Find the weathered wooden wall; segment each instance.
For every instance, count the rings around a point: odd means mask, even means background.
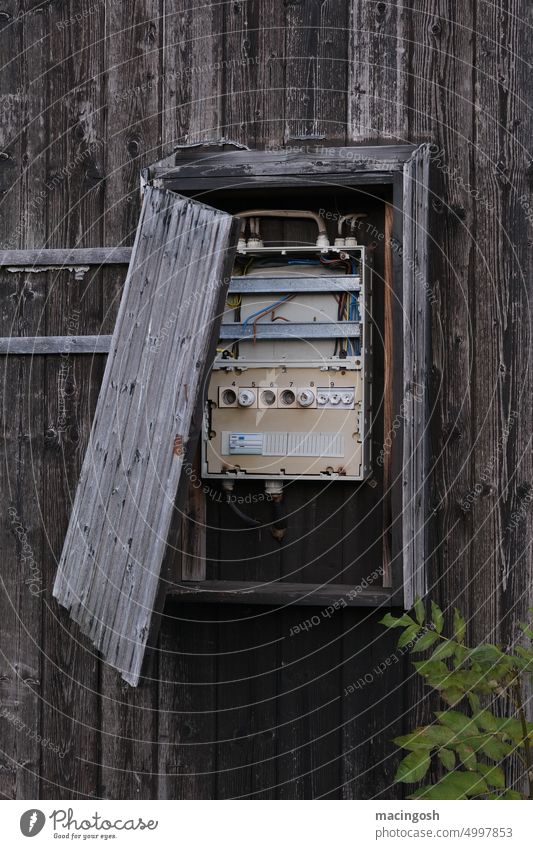
[[[514,622],[530,605],[532,517],[531,245],[533,224],[530,57],[533,10],[527,0],[390,2],[331,0],[233,0],[196,6],[189,0],[67,0],[60,2],[4,0],[0,12],[2,57],[0,186],[0,247],[131,245],[139,210],[138,170],[170,150],[173,145],[223,137],[251,146],[332,145],[365,142],[433,142],[444,193],[433,202],[437,216],[433,324],[432,506],[434,513],[431,593],[448,607],[459,604],[468,615],[473,635],[511,640]],[[170,609],[147,682],[137,691],[128,690],[95,656],[50,596],[103,369],[103,357],[18,357],[2,364],[1,494],[2,543],[0,637],[0,791],[4,797],[227,797],[394,796],[390,739],[403,721],[403,706],[418,718],[428,706],[406,667],[394,662],[385,676],[375,671],[392,650],[373,613],[343,611],[306,633],[289,638],[290,628],[308,616],[308,607],[281,612],[190,606]],[[123,273],[108,267],[76,283],[69,271],[2,275],[0,336],[111,332]],[[373,680],[342,699],[342,687],[365,676]]]

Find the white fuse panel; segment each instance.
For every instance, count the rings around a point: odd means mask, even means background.
[[[272,258],[272,250],[248,254],[240,263],[241,274],[232,278],[217,354],[208,388],[203,438],[203,477],[263,479],[323,479],[363,480],[370,473],[371,382],[371,300],[370,273],[364,247],[342,253],[303,248]],[[340,273],[339,266],[347,266],[351,274]],[[313,291],[302,291],[306,279]]]

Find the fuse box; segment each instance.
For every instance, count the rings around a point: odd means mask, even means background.
[[[247,243],[241,240],[222,321],[219,344],[208,387],[202,445],[202,472],[204,477],[234,479],[364,480],[370,473],[370,434],[372,419],[372,285],[370,253],[363,245],[322,245],[264,246],[252,236]]]

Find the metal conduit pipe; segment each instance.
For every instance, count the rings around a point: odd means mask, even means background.
[[[311,219],[316,223],[318,230],[317,247],[329,247],[330,243],[328,237],[324,219],[317,213],[306,210],[299,210],[256,209],[252,210],[247,210],[236,214],[236,217],[244,219],[258,219],[266,217],[285,218],[296,218]],[[254,235],[259,236],[259,232],[255,232]],[[258,230],[258,220],[256,224]]]
[[[361,213],[351,213],[343,216],[339,219],[338,224],[338,234],[341,238],[343,234],[343,226],[346,221],[350,220],[354,222],[360,219],[367,217],[367,214]]]

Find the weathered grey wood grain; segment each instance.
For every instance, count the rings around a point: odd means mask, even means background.
[[[147,191],[96,414],[53,593],[111,664],[117,668],[128,683],[137,684],[148,637],[163,556],[193,414],[216,335],[239,224],[231,216],[157,189]]]
[[[0,338],[0,355],[35,355],[84,354],[109,353],[112,336],[106,335],[102,336],[48,336],[14,337]]]
[[[284,177],[292,175],[307,175],[311,177],[322,175],[376,171],[391,172],[401,170],[414,148],[411,144],[338,147],[318,142],[311,153],[302,145],[297,145],[295,149],[277,151],[259,150],[221,152],[217,149],[197,147],[179,151],[167,160],[147,169],[151,179],[170,180],[177,177],[191,179],[196,177],[209,178],[246,177]]]
[[[131,257],[131,247],[96,247],[94,248],[53,248],[0,250],[0,266],[27,267],[51,266],[64,267],[77,267],[91,265],[127,265]]]
[[[138,178],[139,169],[158,155],[162,138],[162,128],[171,125],[167,106],[163,106],[162,90],[165,78],[164,57],[161,49],[167,12],[160,0],[138,0],[133,4],[114,3],[107,0],[105,13],[106,23],[106,98],[110,129],[106,142],[107,169],[105,182],[104,233],[101,245],[133,244],[141,203]],[[107,732],[106,745],[102,746],[100,758],[102,793],[106,798],[154,798],[156,794],[156,778],[153,767],[157,746],[157,687],[155,683],[135,688],[125,687],[118,673],[107,664],[102,664],[100,688],[102,694],[101,725]],[[113,332],[116,312],[113,301],[115,293],[117,306],[120,300],[121,266],[107,266],[104,271],[104,300],[111,306],[108,332]],[[147,664],[146,675],[154,676],[153,665]]]
[[[403,312],[404,316],[404,347],[403,351],[405,424],[403,435],[403,461],[402,486],[403,508],[404,605],[409,610],[417,596],[423,597],[426,591],[428,460],[427,386],[429,355],[429,296],[431,289],[429,281],[429,172],[430,154],[428,145],[423,145],[411,157],[404,170]]]
[[[45,363],[4,362],[1,377],[1,435],[3,466],[0,475],[1,510],[0,527],[0,546],[2,553],[2,576],[0,596],[0,704],[7,713],[0,717],[0,793],[3,799],[39,799],[41,781],[42,747],[33,731],[42,729],[44,716],[42,680],[47,664],[40,641],[47,588],[43,567],[43,538],[40,518],[41,496],[44,469],[43,452],[46,425],[44,399]],[[0,247],[12,248],[45,244],[47,234],[46,216],[36,201],[41,186],[47,180],[46,86],[31,85],[31,81],[41,76],[48,62],[46,41],[47,23],[44,15],[22,15],[18,0],[6,0],[2,5],[2,22],[0,32],[0,180],[1,189]],[[0,321],[0,336],[16,332],[37,332],[46,295],[46,280],[40,275],[30,283],[20,280],[11,282],[2,275]],[[27,131],[29,114],[33,120],[31,133]],[[37,583],[31,587],[32,576],[37,577]],[[54,733],[51,743],[60,742]]]
[[[338,584],[318,584],[278,581],[263,583],[255,581],[240,581],[217,580],[187,581],[183,580],[180,584],[169,589],[168,598],[182,601],[206,603],[240,603],[264,605],[328,606],[338,602],[338,610],[342,607],[390,606],[392,595],[389,589],[373,588],[361,589],[354,593],[348,585]]]

